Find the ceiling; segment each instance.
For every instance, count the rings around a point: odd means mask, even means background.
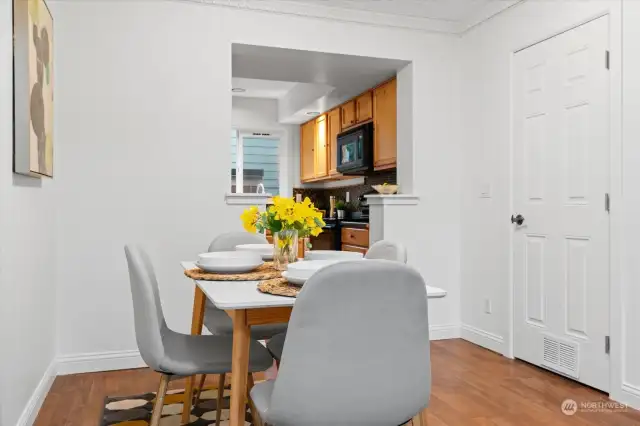
[[[330,7],[334,7],[394,15],[435,19],[450,21],[466,21],[471,19],[485,8],[488,4],[493,2],[489,0],[375,0],[296,0],[299,2]]]
[[[525,0],[182,0],[228,7],[302,16],[316,17],[348,22],[357,22],[366,24],[454,34],[460,34],[517,3]]]
[[[232,77],[232,88],[240,88],[246,90],[243,92],[233,92],[233,96],[240,97],[262,98],[273,99],[279,99],[284,97],[298,83],[283,81],[242,78],[236,77]]]
[[[297,124],[309,120],[308,111],[326,111],[341,103],[394,76],[410,62],[405,61],[361,56],[344,55],[260,46],[232,44],[232,86],[247,89],[242,93],[232,93],[236,96],[279,99],[279,122]]]

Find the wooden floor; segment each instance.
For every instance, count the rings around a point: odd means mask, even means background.
[[[621,412],[609,413],[579,412],[572,416],[564,415],[560,409],[562,401],[569,398],[579,402],[607,401],[606,395],[520,361],[513,361],[462,340],[443,340],[432,343],[432,362],[433,384],[428,419],[429,426],[478,426],[595,425],[622,426],[640,425],[640,412],[629,409]],[[122,396],[139,394],[155,390],[158,383],[158,375],[146,369],[113,372],[93,373],[57,377],[36,421],[34,426],[98,426],[103,400],[107,396]],[[179,388],[185,386],[180,382],[173,382],[171,388]],[[380,390],[384,393],[384,382]]]

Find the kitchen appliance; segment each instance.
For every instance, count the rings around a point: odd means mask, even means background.
[[[363,174],[373,168],[372,154],[373,148],[373,123],[370,122],[346,131],[339,134],[337,138],[337,171],[344,174]]]

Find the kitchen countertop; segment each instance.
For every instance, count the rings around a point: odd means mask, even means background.
[[[345,227],[365,229],[368,228],[369,223],[368,220],[339,220],[331,218],[324,218],[326,225],[322,228],[328,230],[333,229],[337,229]]]

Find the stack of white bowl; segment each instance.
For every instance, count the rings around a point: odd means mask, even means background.
[[[310,251],[306,253],[304,261],[289,264],[287,270],[282,274],[285,279],[292,284],[298,285],[302,285],[316,272],[322,268],[340,262],[354,260],[359,260],[363,258],[362,253],[342,251],[318,250],[316,251]]]
[[[263,260],[273,260],[273,251],[274,249],[272,244],[243,244],[241,245],[237,245],[236,248],[237,251],[256,253],[260,255]]]
[[[226,273],[239,273],[252,271],[260,266],[264,263],[261,256],[255,252],[231,251],[218,252],[204,253],[199,255],[196,264],[199,268],[207,272]]]

